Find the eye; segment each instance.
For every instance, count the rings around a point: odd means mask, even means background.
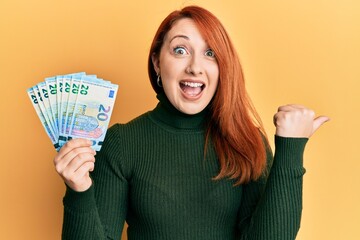
[[[206,56],[214,58],[215,56],[215,54],[213,50],[212,49],[208,49],[205,53]]]
[[[183,55],[187,54],[187,52],[185,48],[185,47],[178,46],[174,48],[173,51],[176,55]]]

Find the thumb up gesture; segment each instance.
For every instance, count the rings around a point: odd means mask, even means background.
[[[288,105],[282,106],[278,108],[278,112],[274,116],[274,124],[276,128],[276,135],[283,137],[304,138],[308,138],[314,134],[324,123],[330,120],[330,118],[326,116],[315,117],[315,112],[312,110],[300,105]]]

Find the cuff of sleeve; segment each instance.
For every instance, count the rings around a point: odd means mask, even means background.
[[[275,135],[275,148],[274,165],[278,165],[282,167],[283,168],[302,168],[303,166],[303,156],[305,148],[305,146],[308,140],[308,138],[296,138],[282,137]]]
[[[64,207],[65,207],[74,211],[83,212],[87,212],[91,211],[96,208],[96,204],[94,190],[94,183],[89,189],[83,192],[78,192],[73,190],[69,187],[66,184],[66,192],[64,197],[63,200]]]

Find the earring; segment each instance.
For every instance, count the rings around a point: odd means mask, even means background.
[[[160,75],[159,73],[157,76],[157,84],[161,89],[162,85]]]

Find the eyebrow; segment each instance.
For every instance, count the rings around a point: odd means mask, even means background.
[[[175,35],[175,36],[171,38],[170,42],[171,44],[171,40],[172,41],[176,38],[183,38],[187,40],[189,40],[189,37],[185,35]]]

